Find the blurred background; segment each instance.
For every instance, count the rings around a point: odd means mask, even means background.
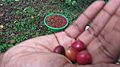
[[[52,13],[60,13],[66,15],[69,20],[69,24],[73,23],[80,14],[81,13],[93,2],[96,0],[0,0],[0,52],[4,52],[10,48],[10,47],[14,46],[19,43],[27,39],[43,35],[54,33],[50,30],[49,30],[44,26],[43,21],[44,18],[47,14]]]

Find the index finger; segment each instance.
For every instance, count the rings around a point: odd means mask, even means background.
[[[99,1],[95,1],[92,5],[88,7],[86,11],[82,13],[78,19],[71,25],[65,30],[65,33],[69,36],[73,38],[75,38],[81,33],[83,32],[81,31],[84,31],[85,26],[96,16],[104,5],[105,2],[101,0],[97,0]]]

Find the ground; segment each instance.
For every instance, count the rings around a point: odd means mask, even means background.
[[[73,23],[76,18],[95,0],[73,0],[70,2],[72,0],[66,0],[67,2],[66,2],[63,0],[0,0],[0,52],[4,52],[11,47],[14,46],[19,43],[27,39],[43,35],[54,33],[46,28],[43,23],[43,20],[46,15],[50,13],[59,13],[63,14],[67,16],[69,20],[69,24]]]

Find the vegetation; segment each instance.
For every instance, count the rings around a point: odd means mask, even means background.
[[[1,1],[0,2],[0,52],[4,52],[10,48],[10,47],[14,46],[19,43],[30,38],[31,38],[48,34],[55,33],[50,30],[49,30],[44,26],[43,21],[44,18],[47,14],[52,13],[60,13],[66,15],[69,19],[69,24],[73,23],[80,14],[81,13],[95,0],[3,0]]]

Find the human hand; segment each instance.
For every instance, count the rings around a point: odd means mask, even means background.
[[[74,24],[68,27],[65,31],[54,34],[38,37],[31,39],[21,43],[7,51],[4,55],[1,67],[119,67],[120,65],[116,65],[112,63],[115,62],[116,62],[120,53],[120,48],[119,50],[120,44],[120,37],[119,33],[120,29],[119,24],[120,26],[119,18],[120,20],[120,13],[119,15],[120,9],[120,0],[110,0],[101,11],[102,6],[103,8],[104,2],[102,1],[97,1],[90,6],[74,23]],[[70,46],[75,40],[80,40],[84,42],[88,50],[92,57],[93,61],[91,65],[82,65],[72,64],[66,57],[52,52],[55,47],[59,45],[63,45],[66,48]],[[94,21],[93,22],[88,30],[84,31],[85,26],[91,21],[92,20]],[[94,20],[92,19],[95,17],[96,15],[96,17]],[[99,15],[98,13],[99,11]],[[111,37],[112,36],[114,37]]]

